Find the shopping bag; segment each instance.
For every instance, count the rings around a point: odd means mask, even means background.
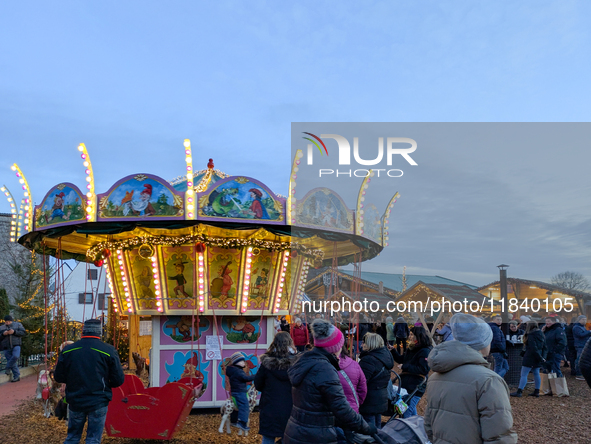
[[[552,394],[549,380],[556,378],[556,374],[554,373],[540,373],[541,381],[540,393],[544,395],[551,394]]]
[[[557,377],[549,379],[550,386],[553,394],[559,397],[569,396],[569,392],[566,379],[565,377]]]

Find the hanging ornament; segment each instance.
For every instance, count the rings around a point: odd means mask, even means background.
[[[260,249],[256,248],[255,247],[252,251],[253,255],[258,255],[260,253]]]
[[[94,261],[94,265],[97,267],[101,267],[104,263],[105,262],[101,259]]]
[[[295,258],[293,259],[297,258],[298,254],[297,250],[295,250],[291,252],[291,258]]]
[[[151,258],[154,254],[154,249],[151,245],[147,244],[143,244],[139,247],[138,252],[139,256],[143,258],[143,259],[147,259]]]
[[[203,253],[205,250],[205,244],[201,243],[197,243],[195,246],[197,252],[199,253]]]
[[[102,256],[105,260],[106,259],[111,256],[111,253],[109,249],[106,248],[102,250]]]

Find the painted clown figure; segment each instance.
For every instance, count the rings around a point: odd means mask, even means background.
[[[249,190],[250,196],[253,200],[253,201],[249,209],[251,214],[257,219],[269,219],[268,213],[265,207],[262,202],[262,191],[256,188],[252,188]]]
[[[128,216],[131,212],[135,216],[148,216],[157,214],[150,201],[152,195],[153,189],[152,185],[147,183],[143,185],[144,189],[141,191],[139,200],[133,201],[133,191],[130,193],[126,193],[126,196],[122,199],[121,204],[123,208],[123,212],[124,216]]]
[[[59,193],[54,196],[54,203],[52,207],[52,212],[50,216],[46,221],[47,223],[58,216],[64,220],[68,220],[72,212],[64,213],[65,205],[64,199],[66,195],[62,192]]]

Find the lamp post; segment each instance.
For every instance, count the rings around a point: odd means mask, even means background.
[[[497,266],[500,272],[500,296],[503,303],[503,310],[501,314],[503,324],[502,328],[505,334],[506,334],[507,325],[509,320],[508,317],[508,311],[507,288],[507,268],[510,266],[503,264]]]

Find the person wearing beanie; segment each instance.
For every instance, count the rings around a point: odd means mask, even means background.
[[[523,339],[524,347],[520,381],[517,391],[510,395],[516,397],[521,397],[527,382],[528,373],[532,372],[534,376],[535,390],[529,396],[539,397],[539,390],[541,386],[540,368],[545,365],[547,352],[547,348],[544,333],[539,329],[536,321],[531,320],[526,323],[526,330]]]
[[[244,431],[249,431],[250,429],[248,425],[250,412],[249,403],[247,395],[247,383],[251,382],[255,379],[255,375],[246,374],[244,370],[246,363],[245,357],[243,353],[238,351],[232,354],[229,359],[229,363],[225,370],[225,373],[229,380],[230,386],[230,392],[238,407],[238,419],[236,423],[232,423],[231,425]]]
[[[577,318],[577,322],[573,326],[572,330],[572,334],[574,339],[574,345],[576,352],[575,369],[576,375],[577,373],[576,379],[580,380],[584,380],[579,367],[579,363],[581,355],[586,343],[591,336],[591,332],[586,329],[587,318],[585,315],[581,315]]]
[[[112,398],[112,389],[121,386],[124,381],[124,376],[117,350],[112,346],[101,341],[102,329],[102,322],[97,319],[91,319],[84,322],[81,339],[64,347],[60,353],[54,374],[55,382],[66,383],[66,397],[69,411],[68,424],[68,433],[65,443],[80,443],[85,423],[88,419],[87,435],[86,442],[94,442],[99,443],[101,441],[109,403]]]
[[[364,373],[367,383],[367,394],[365,400],[360,408],[360,412],[368,423],[374,425],[378,428],[381,428],[381,414],[388,410],[388,383],[390,379],[390,371],[394,366],[394,359],[392,355],[384,345],[383,339],[380,335],[373,333],[368,333],[364,339],[364,343],[360,357],[359,364]]]
[[[432,444],[452,443],[457,444],[491,442],[498,444],[517,444],[517,434],[512,431],[513,421],[508,386],[502,378],[490,369],[485,357],[489,354],[493,334],[489,325],[480,318],[468,314],[456,313],[449,322],[454,340],[444,342],[433,348],[428,357],[428,365],[434,373],[430,376],[427,385],[427,404],[424,417],[425,429]]]
[[[339,366],[339,356],[344,343],[344,337],[341,331],[324,319],[316,319],[311,325],[311,329],[314,340],[314,348],[300,355],[296,362],[289,368],[288,373],[292,388],[293,407],[285,430],[283,444],[338,444],[338,439],[335,424],[346,425],[349,430],[367,435],[376,434],[377,428],[366,423],[362,416],[355,412],[348,403],[338,376]]]
[[[15,322],[12,316],[6,315],[4,318],[4,324],[0,326],[0,350],[4,351],[4,354],[7,361],[6,368],[6,373],[12,372],[12,377],[11,382],[16,382],[20,381],[20,371],[18,367],[18,360],[20,356],[22,342],[21,338],[26,335],[26,330],[20,322]]]

